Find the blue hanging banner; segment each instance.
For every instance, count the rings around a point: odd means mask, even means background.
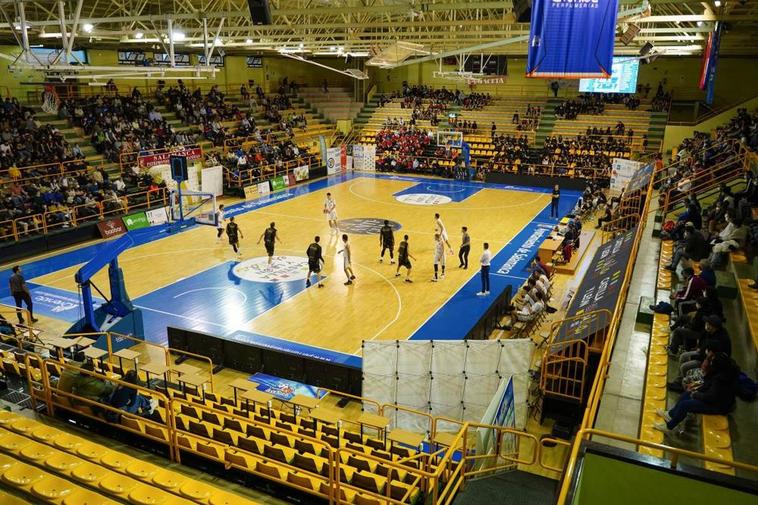
[[[704,81],[701,86],[705,88],[706,94],[705,103],[711,105],[714,99],[716,73],[720,47],[720,39],[722,31],[722,22],[716,22],[714,30],[709,36],[709,42],[703,57],[707,57],[704,72]]]
[[[618,0],[533,0],[527,67],[527,77],[550,78],[607,78],[611,75],[618,4]]]

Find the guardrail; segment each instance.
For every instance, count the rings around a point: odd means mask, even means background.
[[[5,240],[17,241],[30,236],[46,234],[58,230],[75,227],[81,224],[124,215],[136,210],[158,206],[165,206],[169,204],[168,192],[165,188],[130,194],[111,200],[107,200],[93,204],[85,204],[71,207],[63,206],[59,209],[49,210],[42,213],[19,217],[12,220],[0,221],[0,241]],[[107,208],[110,203],[111,208]]]

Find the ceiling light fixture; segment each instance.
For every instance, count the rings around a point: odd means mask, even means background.
[[[83,29],[86,33],[90,33],[93,31],[94,27],[94,25],[90,23],[84,23],[83,25]]]

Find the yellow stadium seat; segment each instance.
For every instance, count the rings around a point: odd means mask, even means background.
[[[212,496],[214,489],[208,485],[202,482],[194,480],[187,480],[179,489],[180,494],[197,502],[198,501],[205,502]]]
[[[15,487],[29,487],[46,476],[34,466],[18,462],[18,463],[9,468],[3,473],[2,478],[3,481]]]
[[[39,461],[43,461],[57,453],[56,450],[46,445],[40,443],[32,442],[21,449],[19,453],[25,460]]]
[[[116,473],[111,473],[98,482],[100,488],[106,491],[110,494],[121,495],[126,495],[132,491],[136,486],[136,481]]]
[[[22,436],[9,432],[4,432],[0,434],[0,449],[4,450],[8,452],[17,453],[25,446],[31,443],[30,440]]]
[[[179,474],[165,470],[161,470],[152,477],[152,482],[158,486],[169,491],[174,490],[182,486],[186,481],[188,480]]]
[[[99,465],[89,462],[85,462],[73,468],[71,475],[78,480],[90,483],[96,483],[103,479],[108,474],[108,470]]]
[[[80,489],[65,496],[61,505],[117,505],[118,503],[99,494],[88,490]]]
[[[44,465],[52,469],[60,472],[69,473],[75,468],[84,463],[81,459],[64,452],[57,452],[45,460]]]
[[[135,461],[135,459],[121,452],[115,451],[106,451],[100,458],[100,462],[112,469],[120,471],[124,470],[128,466]]]

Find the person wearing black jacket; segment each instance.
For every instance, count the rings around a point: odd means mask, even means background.
[[[682,391],[682,381],[689,371],[700,367],[709,352],[716,353],[723,353],[731,357],[731,341],[722,321],[718,316],[712,315],[708,315],[703,318],[705,330],[699,339],[697,348],[692,351],[682,353],[680,357],[680,375],[667,385],[669,389],[675,391]]]
[[[681,396],[674,407],[668,411],[658,409],[658,413],[667,423],[655,423],[654,427],[660,431],[666,432],[673,429],[691,413],[723,415],[728,414],[734,407],[739,370],[729,356],[725,353],[715,353],[710,351],[703,365],[704,373],[702,383],[688,386],[688,390]]]
[[[670,342],[668,348],[669,354],[673,356],[677,355],[680,348],[683,347],[685,351],[690,351],[694,349],[700,337],[705,331],[705,317],[712,315],[722,316],[722,310],[720,302],[716,304],[707,296],[703,296],[696,300],[696,310],[677,319],[676,323],[672,330]]]
[[[692,223],[687,223],[685,226],[683,241],[679,242],[676,247],[670,264],[665,267],[670,270],[676,270],[679,262],[682,258],[700,261],[699,260],[708,256],[708,242],[700,231],[696,229]]]

